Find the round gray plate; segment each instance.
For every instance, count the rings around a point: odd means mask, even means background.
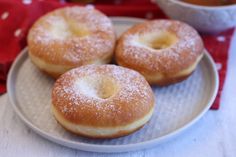
[[[54,82],[54,80],[39,71],[29,60],[26,47],[20,54],[15,61],[10,70],[7,83],[9,99],[15,111],[26,124],[36,132],[47,139],[62,145],[86,151],[103,152],[121,152],[141,149],[153,146],[170,139],[174,136],[182,132],[193,124],[210,108],[215,98],[218,88],[218,75],[213,60],[206,51],[206,53],[194,73],[186,80],[180,83],[166,87],[152,87],[156,97],[156,107],[153,115],[150,121],[140,130],[128,136],[115,139],[98,140],[80,137],[70,133],[63,129],[56,121],[50,111],[50,102],[51,88]],[[132,25],[144,21],[140,19],[128,18],[123,18],[112,18],[118,35]]]

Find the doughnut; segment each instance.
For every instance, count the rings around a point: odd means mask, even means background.
[[[76,6],[74,7],[67,7],[58,9],[48,13],[37,20],[33,25],[29,31],[27,38],[29,56],[32,61],[37,67],[51,76],[56,78],[70,69],[84,65],[91,64],[104,64],[110,62],[112,57],[115,46],[115,41],[116,39],[114,31],[113,26],[109,18],[99,11],[95,9],[91,8],[81,7]]]
[[[116,60],[119,65],[133,69],[141,73],[146,79],[150,84],[155,85],[163,86],[168,85],[182,81],[192,74],[203,55],[204,46],[201,38],[195,29],[188,25],[182,22],[173,20],[153,20],[138,24],[133,26],[123,33],[119,39],[116,48],[115,52],[115,56]]]
[[[154,108],[154,95],[150,86],[143,76],[137,72],[133,70],[115,65],[108,64],[106,65],[86,65],[71,70],[60,76],[55,83],[52,90],[52,101],[51,106],[55,119],[67,130],[73,133],[87,137],[98,138],[113,138],[127,135],[142,127],[151,118]]]

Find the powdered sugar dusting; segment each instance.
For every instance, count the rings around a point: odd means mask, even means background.
[[[133,116],[132,110],[139,113],[145,112],[150,109],[150,105],[153,106],[152,102],[154,98],[150,87],[144,78],[140,74],[135,71],[113,65],[102,65],[98,66],[94,65],[88,65],[80,68],[74,69],[68,72],[61,77],[55,84],[53,90],[53,104],[56,104],[59,108],[64,114],[70,114],[70,115],[79,109],[82,113],[82,110],[93,110],[95,115],[97,115],[97,118],[106,117],[112,117],[116,114],[122,114],[122,109],[124,104],[128,105],[127,108],[130,108],[130,113],[125,116]],[[95,79],[95,81],[98,81],[100,77],[106,77],[115,80],[111,83],[116,84],[117,88],[114,93],[110,97],[106,98],[101,98],[97,96],[97,93],[93,87],[93,83],[89,83],[83,80],[84,78],[88,76]],[[120,104],[116,102],[122,102]]]
[[[191,27],[186,24],[177,21],[169,20],[156,20],[152,21],[137,25],[127,31],[121,38],[121,43],[117,44],[123,46],[122,51],[117,52],[117,56],[122,59],[125,63],[125,65],[132,65],[132,67],[137,67],[141,66],[149,72],[154,70],[163,73],[171,73],[179,71],[184,69],[191,65],[203,51],[203,43],[200,37],[196,31]],[[143,36],[154,36],[155,39],[155,34],[159,35],[158,34],[164,31],[177,35],[177,42],[166,48],[162,49],[154,49],[145,45],[140,43],[139,40],[143,38]]]
[[[91,87],[91,84],[88,84],[88,82],[82,79],[82,80],[75,81],[73,88],[74,91],[76,91],[74,92],[79,91],[89,97],[100,98],[96,96],[98,95],[97,94],[94,88]]]
[[[98,58],[103,58],[113,52],[115,41],[115,36],[112,24],[109,18],[100,12],[94,9],[82,7],[65,7],[67,8],[58,9],[54,11],[47,14],[39,19],[33,26],[29,33],[28,39],[28,43],[29,49],[32,53],[36,53],[37,56],[43,59],[47,58],[47,59],[56,64],[69,64],[74,66],[78,66],[86,64],[93,62]]]

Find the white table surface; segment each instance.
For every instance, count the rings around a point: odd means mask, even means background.
[[[64,147],[48,141],[35,133],[24,124],[14,112],[10,105],[6,94],[0,96],[0,157],[16,157],[14,156],[23,157],[49,157],[58,156],[62,157],[79,156],[99,156],[130,157],[137,156],[143,157],[147,156],[160,157],[236,157],[236,34],[235,32],[231,45],[229,56],[227,76],[222,96],[220,110],[216,111],[208,111],[198,122],[185,132],[176,138],[152,148],[133,152],[108,154],[102,153],[93,153],[81,151]]]

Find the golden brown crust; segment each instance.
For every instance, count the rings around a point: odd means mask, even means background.
[[[54,107],[59,113],[64,118],[72,123],[77,124],[88,126],[97,127],[111,127],[122,126],[127,125],[134,122],[149,113],[153,109],[154,105],[154,96],[151,88],[148,84],[146,80],[138,73],[132,70],[125,68],[120,67],[113,65],[102,65],[98,66],[94,65],[90,65],[74,69],[64,74],[58,79],[54,85],[52,92],[52,103]],[[99,82],[99,78],[108,78],[114,81],[104,86],[109,87],[114,84],[118,87],[111,96],[107,98],[100,98],[95,95],[89,92],[93,90],[93,86],[91,89],[87,89],[87,86],[91,85],[93,80],[89,80],[88,84],[86,84],[86,80],[82,80],[87,77],[94,79],[95,82]],[[83,92],[83,88],[86,88],[86,92]],[[104,81],[107,83],[108,81]]]
[[[127,30],[120,38],[117,45],[115,54],[116,56],[116,60],[118,64],[138,71],[145,76],[154,76],[159,75],[164,76],[162,80],[154,82],[151,81],[146,77],[149,83],[153,84],[162,85],[170,84],[175,82],[179,82],[191,74],[194,69],[186,74],[176,77],[175,75],[182,71],[187,69],[193,65],[197,61],[198,57],[202,55],[204,46],[202,41],[200,37],[196,31],[191,27],[181,22],[172,20],[154,20],[135,25]],[[176,36],[177,40],[174,44],[166,48],[160,49],[154,49],[140,44],[138,40],[142,40],[143,36],[147,35],[147,36],[161,32],[167,32]],[[175,77],[172,79],[171,77]]]
[[[104,63],[104,59],[109,62],[113,53],[115,42],[115,35],[112,24],[109,18],[99,11],[82,7],[66,7],[50,12],[43,16],[38,20],[34,23],[29,32],[27,39],[30,56],[36,57],[45,62],[50,64],[63,66],[76,67],[83,65],[97,63],[95,62],[100,62]],[[47,67],[44,67],[43,70],[52,73],[49,71],[47,71]],[[61,73],[56,75],[63,74]]]

